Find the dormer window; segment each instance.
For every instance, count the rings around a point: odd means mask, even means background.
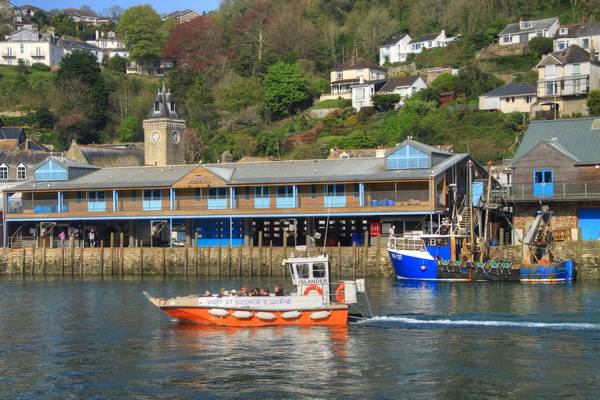
[[[521,21],[521,29],[526,29],[531,28],[532,24],[532,22],[530,21]]]
[[[386,165],[387,169],[408,169],[429,168],[429,156],[426,152],[421,151],[410,145],[405,145],[389,155],[386,160]]]
[[[8,173],[9,167],[5,164],[4,163],[0,165],[0,180],[8,180]]]
[[[17,180],[24,180],[26,179],[26,175],[27,167],[23,164],[19,164],[17,168]]]
[[[568,34],[568,28],[560,28],[559,33],[560,35],[564,35]]]
[[[154,101],[154,111],[156,112],[160,111],[160,104],[157,100],[155,103]]]
[[[170,110],[171,112],[175,112],[176,111],[176,107],[175,102],[170,102]]]

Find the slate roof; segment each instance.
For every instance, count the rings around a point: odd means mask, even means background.
[[[21,127],[0,127],[0,140],[16,140],[18,141],[25,138],[23,136],[24,134],[24,129]]]
[[[148,115],[148,118],[180,118],[179,113],[178,115],[177,107],[173,110],[169,107],[169,103],[175,104],[174,99],[172,95],[166,88],[163,83],[162,90],[159,91],[154,101],[154,103]],[[158,110],[156,110],[155,105],[158,104]]]
[[[488,92],[482,95],[484,97],[498,97],[515,96],[535,94],[537,93],[537,88],[529,83],[523,82],[513,82],[506,85],[499,87]]]
[[[391,78],[387,80],[387,81],[380,90],[382,92],[390,92],[399,87],[406,87],[410,86],[416,82],[421,76],[407,76],[400,78]]]
[[[83,41],[69,39],[64,37],[59,40],[58,44],[63,47],[71,51],[79,50],[96,51],[101,51],[101,49],[93,45]]]
[[[105,168],[98,169],[83,176],[67,181],[39,182],[30,181],[16,187],[15,190],[33,190],[37,189],[50,190],[91,189],[105,189],[139,187],[139,188],[156,187],[167,187],[172,185],[195,169],[197,165],[189,164],[191,165],[169,166],[153,166],[131,167]],[[78,163],[90,168],[91,166]]]
[[[384,71],[384,68],[365,59],[361,57],[356,57],[351,61],[347,63],[337,65],[332,69],[336,71],[352,69],[360,69],[367,68],[380,70]]]
[[[407,34],[399,34],[401,35],[396,35],[382,42],[381,46],[390,46],[395,44],[407,36]]]
[[[600,118],[576,118],[574,119],[540,120],[535,120],[531,122],[525,135],[514,157],[513,164],[541,143],[549,143],[559,150],[564,149],[563,153],[572,158],[578,163],[583,164],[600,164]]]
[[[554,37],[558,39],[563,38],[573,38],[578,36],[578,32],[581,27],[581,25],[577,24],[579,25],[564,25],[560,26],[559,30]],[[560,31],[564,29],[568,29],[566,34],[560,34]]]
[[[590,55],[587,51],[576,45],[571,45],[563,50],[553,52],[544,57],[538,66],[546,65],[549,60],[554,59],[563,65],[567,64],[585,62],[591,62],[595,63],[595,61],[591,60]]]
[[[45,160],[48,156],[48,154],[44,152],[32,151],[26,151],[14,151],[0,152],[0,164],[5,164],[8,166],[14,166],[18,165],[22,163],[28,166],[34,166],[40,163]]]
[[[524,29],[520,29],[520,22],[508,24],[498,35],[509,34],[522,33],[529,32],[546,29],[550,28],[558,19],[558,17],[549,18],[537,20],[531,20],[532,24],[531,28]]]
[[[409,44],[428,41],[433,40],[438,37],[441,33],[441,31],[439,32],[426,34],[421,36],[417,38],[412,39],[409,43]]]
[[[139,144],[100,145],[78,145],[82,155],[89,164],[100,167],[116,167],[139,166],[144,165],[144,150],[143,143]]]
[[[584,24],[580,26],[576,33],[576,37],[592,36],[599,35],[600,35],[600,22],[589,22],[591,23]]]

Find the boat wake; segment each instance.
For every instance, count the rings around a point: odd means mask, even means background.
[[[357,323],[386,323],[390,322],[408,325],[452,326],[459,327],[463,326],[484,327],[517,328],[549,329],[556,330],[600,330],[600,324],[588,323],[551,322],[515,321],[489,320],[467,320],[437,319],[422,319],[410,317],[392,316],[375,316],[375,317],[363,320]]]

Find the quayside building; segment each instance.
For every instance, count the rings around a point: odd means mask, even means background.
[[[485,171],[466,154],[455,154],[409,139],[388,150],[383,157],[362,158],[247,162],[243,163],[185,164],[183,133],[185,122],[179,117],[173,97],[163,87],[144,123],[144,166],[102,167],[60,156],[50,155],[35,166],[31,179],[5,190],[4,243],[10,246],[23,245],[28,241],[54,240],[63,231],[67,237],[85,241],[92,229],[97,240],[107,240],[112,232],[117,239],[123,234],[125,246],[146,245],[163,246],[198,237],[199,246],[257,244],[260,236],[265,244],[305,245],[308,237],[320,233],[319,245],[349,245],[361,242],[368,232],[375,236],[393,224],[397,233],[412,230],[432,230],[451,210],[454,202],[463,202],[466,190],[468,165],[474,165],[475,177],[484,178]]]

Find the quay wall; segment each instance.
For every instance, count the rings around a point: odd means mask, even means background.
[[[581,241],[572,241],[554,242],[552,252],[558,259],[572,259],[576,261],[577,265],[577,279],[582,280],[600,280],[600,241]],[[491,257],[519,262],[522,258],[522,245],[515,245],[513,246],[503,246],[492,248]]]
[[[126,275],[131,276],[158,275],[171,276],[175,275],[192,277],[200,276],[286,276],[287,272],[282,262],[286,258],[292,256],[302,256],[306,254],[289,247],[219,247],[205,248],[189,247],[167,248],[132,247],[96,248],[66,246],[62,248],[30,248],[0,250],[0,274],[21,275],[44,275],[113,276]],[[382,241],[381,246],[326,247],[325,251],[330,257],[331,276],[338,277],[394,276],[385,247]],[[311,254],[315,254],[319,251],[312,249]]]

